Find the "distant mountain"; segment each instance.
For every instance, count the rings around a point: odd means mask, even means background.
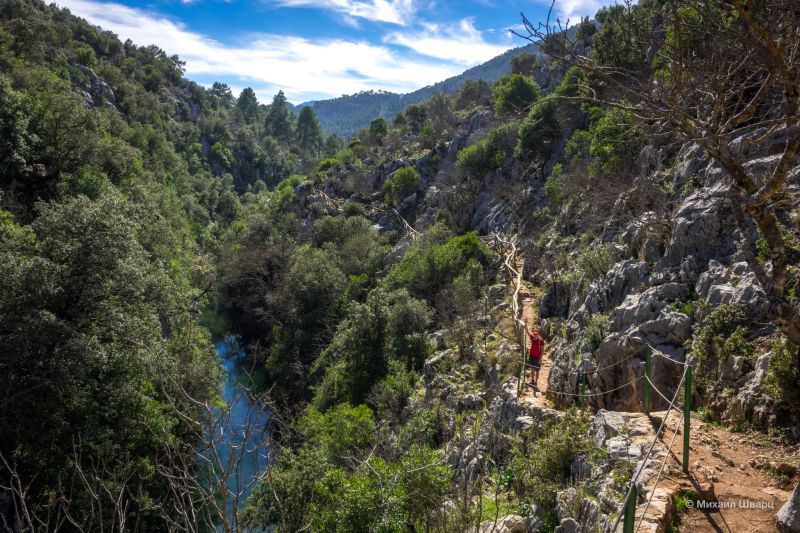
[[[538,46],[533,43],[525,46],[512,49],[482,64],[473,67],[458,75],[410,93],[402,94],[383,91],[366,91],[351,95],[347,95],[332,99],[306,102],[295,107],[296,111],[305,106],[310,106],[314,109],[324,131],[329,134],[334,134],[347,139],[361,128],[368,126],[370,121],[378,116],[390,120],[399,112],[409,105],[427,100],[436,93],[452,94],[457,91],[466,80],[482,79],[490,83],[510,72],[510,58],[526,53],[540,54]]]

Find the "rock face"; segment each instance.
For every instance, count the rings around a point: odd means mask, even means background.
[[[528,529],[524,518],[518,515],[507,515],[495,521],[489,521],[482,523],[479,532],[482,533],[527,533]]]
[[[715,260],[710,260],[708,266],[708,270],[699,277],[695,290],[699,296],[703,297],[705,302],[713,306],[724,304],[737,304],[743,306],[751,317],[757,318],[766,316],[769,304],[766,295],[755,279],[755,275],[749,268],[746,262],[737,262],[728,267]]]
[[[721,183],[708,188],[702,188],[685,199],[676,213],[671,239],[667,246],[664,256],[659,265],[667,268],[680,266],[686,258],[693,257],[697,264],[703,266],[711,259],[734,255],[737,250],[735,245],[736,225],[730,204],[728,187]]]
[[[795,488],[789,500],[782,506],[777,514],[776,521],[776,525],[780,533],[800,533],[800,483]]]
[[[89,105],[99,106],[114,107],[116,103],[114,93],[110,86],[106,82],[99,78],[91,68],[83,65],[77,65],[81,72],[87,76],[89,80],[88,92],[82,91],[80,92]],[[85,98],[89,95],[91,95],[90,99]]]

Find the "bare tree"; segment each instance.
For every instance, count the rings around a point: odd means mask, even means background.
[[[190,437],[175,445],[167,434],[163,440],[163,455],[158,462],[158,473],[167,483],[171,497],[168,501],[170,507],[162,509],[162,515],[175,531],[194,533],[211,530],[235,533],[245,530],[240,516],[242,505],[250,492],[264,480],[270,462],[267,439],[265,413],[269,411],[267,396],[257,397],[242,388],[229,400],[221,404],[198,402],[183,390],[177,400],[170,400],[174,411],[191,428]],[[204,416],[199,419],[185,415],[187,402],[200,409]]]
[[[800,149],[800,4],[793,0],[670,0],[661,6],[648,4],[634,7],[629,1],[609,24],[617,24],[616,40],[602,53],[588,52],[570,37],[568,20],[534,24],[523,15],[524,31],[515,34],[530,41],[558,42],[562,45],[545,47],[555,61],[582,67],[595,82],[583,86],[588,96],[576,97],[625,109],[652,125],[654,131],[678,134],[695,143],[730,175],[730,195],[742,238],[747,262],[770,301],[776,324],[791,341],[800,345],[800,311],[792,293],[799,281],[789,266],[798,262],[798,253],[792,242],[798,235],[789,226],[786,206],[792,198],[788,185],[795,177],[796,159]],[[769,252],[769,262],[761,263],[756,250],[757,240],[751,237],[753,223]],[[764,157],[766,165],[747,165],[753,154]]]
[[[195,401],[184,389],[174,397],[167,397],[174,413],[188,429],[180,440],[167,433],[163,434],[161,455],[155,460],[157,474],[167,488],[167,497],[147,502],[142,493],[143,480],[135,468],[107,460],[102,454],[86,454],[78,438],[73,447],[72,470],[59,483],[46,502],[31,503],[29,488],[32,479],[23,479],[11,458],[0,457],[0,531],[20,532],[58,531],[64,528],[86,531],[140,531],[143,527],[137,518],[131,519],[131,510],[145,505],[157,512],[172,531],[195,533],[212,530],[235,533],[245,530],[240,515],[244,499],[265,477],[269,462],[264,413],[268,411],[267,401],[242,390],[228,401],[217,404]]]

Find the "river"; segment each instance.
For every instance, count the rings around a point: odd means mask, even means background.
[[[248,390],[250,380],[246,372],[242,367],[245,357],[233,338],[230,337],[216,344],[217,353],[224,373],[223,396],[228,417],[219,429],[218,437],[220,461],[227,473],[227,482],[230,493],[240,495],[237,497],[231,497],[227,503],[227,512],[229,519],[233,516],[233,507],[238,504],[240,509],[257,484],[259,476],[264,473],[270,460],[266,429],[269,418],[269,414],[260,403],[254,402]]]

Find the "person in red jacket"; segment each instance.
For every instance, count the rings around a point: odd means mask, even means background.
[[[532,331],[528,333],[530,343],[529,354],[529,366],[531,369],[531,385],[536,389],[538,389],[538,380],[541,367],[541,361],[544,350],[545,342],[541,335],[538,327],[534,327]]]

